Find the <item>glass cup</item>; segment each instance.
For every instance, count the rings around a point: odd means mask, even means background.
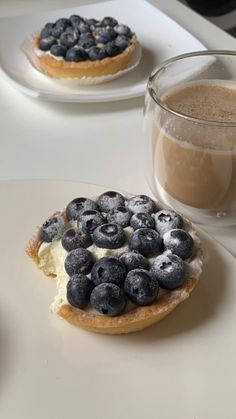
[[[145,100],[144,119],[144,142],[146,161],[146,172],[149,185],[157,199],[181,213],[193,221],[202,224],[231,225],[236,224],[236,51],[200,51],[181,55],[166,61],[153,71],[149,78]]]

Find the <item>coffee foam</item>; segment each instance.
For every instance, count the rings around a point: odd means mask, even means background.
[[[236,123],[236,83],[219,80],[214,80],[210,81],[204,80],[195,82],[187,83],[170,90],[162,97],[162,101],[169,108],[179,113],[200,120],[195,122],[163,111],[155,117],[155,124],[159,125],[159,129],[164,129],[165,135],[169,135],[173,141],[181,142],[181,147],[194,147],[206,150],[208,148],[211,152],[218,151],[228,153],[235,151],[236,143],[236,127],[228,126],[222,124],[232,123]]]
[[[227,123],[236,123],[236,83],[222,80],[200,80],[202,81],[190,82],[170,90],[162,99],[168,106],[170,108],[185,115],[206,121],[222,122]]]

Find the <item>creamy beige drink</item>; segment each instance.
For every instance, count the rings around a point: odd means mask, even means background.
[[[162,98],[163,102],[170,108],[180,113],[207,122],[189,120],[173,114],[159,107],[154,116],[154,122],[152,134],[153,167],[156,185],[164,191],[166,200],[169,195],[179,202],[194,208],[207,209],[213,209],[219,212],[229,211],[236,208],[236,84],[215,80],[210,81],[198,81],[186,83],[180,87],[168,91]],[[235,123],[234,127],[224,123]]]

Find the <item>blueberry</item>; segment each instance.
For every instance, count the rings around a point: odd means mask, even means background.
[[[51,35],[53,28],[46,28],[44,27],[41,32],[40,35],[40,39],[47,38]]]
[[[86,23],[90,28],[91,26],[93,30],[95,27],[99,22],[97,19],[92,18],[88,19],[86,19]]]
[[[60,28],[64,28],[64,30],[67,29],[65,28],[71,25],[71,24],[70,20],[67,18],[61,18],[57,20],[55,24],[56,27]]]
[[[91,294],[90,301],[92,306],[99,312],[105,315],[112,316],[119,315],[124,309],[126,305],[126,298],[124,292],[121,288],[116,285],[112,283],[102,283],[94,288]]]
[[[73,250],[67,255],[67,256],[65,260],[65,269],[67,273],[70,276],[74,276],[72,275],[82,273],[84,274],[88,274],[91,270],[92,266],[94,262],[92,253],[86,249],[82,248],[77,248]]]
[[[149,228],[143,228],[136,230],[130,237],[129,242],[129,246],[131,250],[136,250],[146,257],[152,257],[158,255],[162,250],[162,240],[158,233],[154,230]]]
[[[58,29],[61,33],[65,31],[66,29],[70,27],[71,29],[71,24],[69,20],[70,19],[62,18],[60,19],[58,19],[55,24],[55,28],[53,29]]]
[[[163,236],[163,241],[165,250],[169,250],[174,254],[178,256],[183,259],[187,259],[188,258],[192,255],[194,244],[192,237],[189,233],[184,230],[180,229],[174,229],[167,231]]]
[[[62,235],[66,228],[64,217],[59,215],[60,216],[55,216],[51,217],[43,223],[42,228],[42,237],[43,241],[48,242],[52,242],[52,241],[60,239]]]
[[[104,224],[105,223],[105,219],[104,218],[100,212],[96,210],[87,210],[78,215],[78,224],[84,232],[91,233],[100,225]]]
[[[92,240],[90,235],[80,229],[75,229],[71,228],[71,229],[66,230],[63,235],[61,241],[63,248],[69,252],[79,247],[86,248],[92,245]]]
[[[82,34],[79,38],[78,45],[81,47],[85,49],[88,49],[94,46],[95,45],[95,41],[92,35],[88,34]]]
[[[77,45],[76,45],[68,50],[65,57],[66,61],[73,61],[77,63],[80,61],[84,61],[87,60],[88,56],[87,52],[82,48]]]
[[[78,37],[76,33],[73,33],[63,32],[60,37],[60,43],[64,46],[68,48],[70,48],[74,46],[78,41]]]
[[[95,229],[92,236],[94,244],[99,247],[102,248],[112,249],[116,249],[120,247],[124,244],[125,240],[125,236],[122,227],[116,224],[112,223],[107,223],[109,224],[104,224],[100,226]]]
[[[78,29],[81,34],[89,34],[91,33],[89,25],[88,25],[84,23],[81,23],[78,25]]]
[[[107,221],[110,223],[115,223],[120,225],[121,227],[125,228],[125,227],[129,226],[132,213],[124,206],[120,206],[112,210],[107,213]]]
[[[76,62],[85,61],[88,57],[88,55],[84,49],[76,45],[75,46],[71,48],[67,51],[65,59],[67,60],[65,61],[71,61]]]
[[[39,49],[44,50],[42,51],[46,51],[50,50],[51,46],[57,43],[57,41],[53,36],[50,36],[40,39],[39,44]]]
[[[122,35],[118,35],[115,40],[115,44],[121,49],[123,50],[128,47],[129,41],[126,36]]]
[[[140,228],[154,228],[154,221],[152,217],[149,213],[145,213],[139,212],[141,213],[136,213],[132,215],[131,221],[130,224],[133,229],[136,230]]]
[[[185,281],[186,273],[186,265],[184,261],[178,256],[173,254],[164,254],[157,257],[151,267],[150,272],[152,276],[156,279],[161,287],[166,289],[171,290],[181,285]]]
[[[153,200],[149,197],[145,195],[138,195],[130,198],[126,201],[126,205],[132,213],[147,212],[151,213],[155,212],[155,204]]]
[[[100,211],[107,212],[119,207],[120,206],[124,206],[124,198],[120,193],[113,191],[109,191],[104,193],[98,198],[98,204]]]
[[[149,268],[149,261],[143,255],[136,251],[131,251],[123,254],[122,255],[120,258],[120,259],[123,263],[125,266],[127,271],[130,271],[134,269],[143,269],[148,270]]]
[[[64,33],[73,35],[74,36],[77,38],[79,38],[79,32],[78,30],[73,28],[72,26],[68,26],[65,30]]]
[[[100,60],[106,57],[106,52],[104,48],[96,47],[98,46],[94,46],[89,49],[88,54],[91,61],[93,61]]]
[[[50,53],[55,56],[60,57],[65,57],[67,51],[66,47],[65,47],[61,45],[53,45],[50,49]]]
[[[124,282],[124,290],[127,295],[130,299],[130,300],[139,305],[146,305],[152,303],[156,298],[158,294],[159,288],[158,283],[151,275],[147,270],[141,269],[135,269],[130,271],[127,276]]]
[[[76,29],[79,25],[79,24],[84,22],[84,20],[81,16],[77,15],[71,15],[69,19],[71,24],[74,29]]]
[[[112,17],[104,17],[101,22],[101,25],[106,27],[107,26],[113,27],[117,25],[118,23],[118,21]]]
[[[103,28],[100,30],[96,31],[96,39],[97,43],[101,43],[106,44],[108,42],[113,40],[116,36],[116,35],[115,31],[111,29],[109,30]]]
[[[77,220],[79,214],[86,210],[95,210],[97,209],[97,205],[95,202],[88,198],[83,197],[79,197],[77,198],[76,198],[69,203],[66,208],[66,215],[68,220]]]
[[[76,274],[69,278],[69,280],[67,284],[67,299],[70,305],[71,305],[77,308],[84,308],[85,305],[89,302],[91,293],[94,287],[93,283],[89,278],[82,274]]]
[[[177,228],[182,228],[183,224],[183,220],[181,216],[179,214],[172,210],[167,209],[163,209],[163,210],[157,212],[154,216],[156,230],[162,235],[166,232],[172,229]]]
[[[44,28],[45,28],[49,30],[54,28],[55,26],[55,24],[51,22],[49,22],[45,24]]]
[[[130,37],[132,34],[130,29],[127,25],[119,24],[114,27],[115,32],[119,35],[124,35]]]
[[[56,38],[60,38],[61,34],[64,32],[64,28],[62,27],[56,27],[52,29],[51,34],[53,36]]]
[[[116,45],[114,41],[112,41],[108,42],[105,46],[106,52],[108,56],[112,57],[117,55],[121,53],[122,51],[120,47]]]
[[[52,33],[52,31],[55,25],[53,24],[55,23],[47,23],[42,30],[40,34],[40,38],[45,38],[49,37]]]
[[[91,272],[91,278],[93,282],[97,285],[104,283],[114,283],[120,286],[123,284],[126,274],[126,269],[123,263],[118,259],[114,257],[108,256],[100,259],[93,265]]]

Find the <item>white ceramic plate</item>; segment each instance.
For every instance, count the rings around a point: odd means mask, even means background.
[[[182,304],[170,315],[158,324],[141,332],[125,336],[106,336],[89,333],[71,325],[48,311],[55,293],[54,280],[45,277],[25,255],[24,248],[35,227],[56,209],[62,208],[71,199],[80,195],[92,196],[104,192],[104,187],[68,182],[26,181],[0,182],[1,210],[1,229],[0,252],[1,256],[0,319],[0,409],[2,419],[76,419],[80,418],[127,419],[206,419],[234,418],[236,414],[235,397],[236,385],[234,377],[236,370],[236,338],[234,330],[236,314],[236,283],[235,279],[236,263],[234,258],[216,242],[201,234],[207,258],[204,272],[198,285],[188,300]]]
[[[206,49],[203,44],[173,20],[145,0],[114,0],[112,1],[62,10],[51,11],[34,15],[12,18],[5,18],[0,20],[0,48],[1,74],[16,88],[28,95],[47,100],[74,102],[99,102],[125,99],[143,95],[145,91],[147,79],[153,68],[168,58],[186,52]],[[79,14],[84,16],[101,18],[108,15],[116,17],[119,21],[127,24],[136,32],[142,48],[142,57],[139,66],[129,73],[122,77],[105,84],[94,86],[79,86],[76,81],[62,82],[52,79],[40,73],[32,67],[20,49],[23,40],[40,28],[48,21],[53,21],[62,16],[69,16],[73,14]]]

